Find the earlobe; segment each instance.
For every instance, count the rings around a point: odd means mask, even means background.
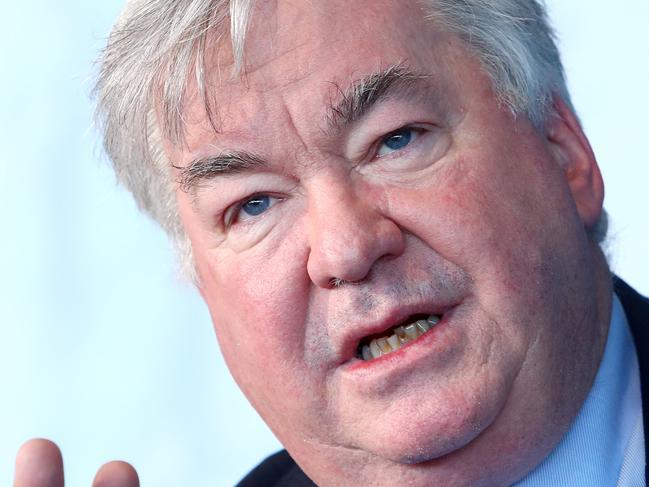
[[[550,146],[551,151],[558,163],[562,167],[580,216],[586,228],[591,229],[596,225],[602,212],[604,195],[604,183],[595,156],[576,116],[561,98],[555,97],[554,104],[554,113],[546,123],[546,138]]]

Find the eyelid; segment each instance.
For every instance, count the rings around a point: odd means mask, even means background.
[[[377,145],[376,158],[382,158],[390,155],[396,153],[400,153],[409,148],[419,137],[423,131],[421,128],[412,126],[405,126],[391,132],[384,136],[378,141]],[[386,154],[380,155],[379,153],[383,145],[386,144],[389,139],[405,132],[411,132],[414,136],[407,143],[404,147],[397,149],[390,149]]]
[[[377,160],[391,157],[395,154],[402,154],[410,149],[412,145],[417,143],[421,135],[431,130],[430,127],[423,126],[423,124],[408,124],[393,130],[376,140],[369,151],[371,155],[370,160]],[[415,138],[402,149],[398,149],[383,155],[378,155],[379,149],[384,142],[391,137],[405,130],[411,131],[417,134]]]
[[[252,216],[242,221],[238,219],[244,205],[248,202],[255,199],[263,197],[269,197],[270,199],[276,201],[269,207],[269,211],[277,202],[282,201],[283,198],[273,193],[260,191],[249,195],[237,201],[231,205],[222,213],[222,217],[224,228],[227,229],[231,228],[234,224],[244,224],[250,220],[258,220],[264,216],[267,212],[264,212],[256,217]]]

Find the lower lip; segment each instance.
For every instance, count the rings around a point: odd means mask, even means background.
[[[428,331],[415,340],[407,343],[397,350],[368,361],[357,358],[353,359],[348,363],[347,370],[352,373],[360,373],[371,370],[375,368],[408,361],[408,356],[414,354],[418,351],[431,350],[438,347],[435,346],[436,342],[442,345],[441,335],[444,335],[446,325],[453,315],[454,309],[450,309],[443,314],[439,323],[434,326]]]

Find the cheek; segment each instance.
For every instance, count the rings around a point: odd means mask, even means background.
[[[566,194],[560,172],[548,162],[500,156],[496,154],[473,155],[451,161],[438,171],[433,179],[424,182],[415,190],[392,191],[390,195],[391,217],[426,246],[464,271],[472,281],[473,293],[493,320],[505,323],[512,334],[529,319],[529,310],[547,308],[552,300],[550,290],[558,288],[552,279],[564,279],[567,271],[574,266],[575,221],[570,216],[574,211]],[[520,336],[511,338],[519,343],[529,340]],[[512,323],[510,316],[520,317]]]
[[[524,262],[524,267],[540,265],[543,251],[556,216],[571,212],[565,211],[563,186],[558,169],[550,166],[548,162],[531,159],[529,154],[517,156],[515,147],[510,150],[511,154],[466,151],[463,155],[444,161],[440,167],[415,188],[390,190],[389,203],[392,218],[403,228],[423,241],[443,257],[457,264],[465,270],[480,268],[491,268],[497,277],[505,268],[512,270]],[[528,271],[520,268],[521,277]],[[530,152],[529,146],[522,148]]]
[[[290,275],[291,268],[287,262],[284,269],[269,262],[269,266],[249,265],[233,262],[220,267],[225,282],[219,280],[214,288],[205,290],[206,296],[211,289],[214,299],[206,297],[222,352],[231,374],[246,397],[282,442],[286,444],[292,439],[290,435],[286,437],[287,432],[300,431],[310,431],[316,425],[324,421],[322,381],[317,370],[312,370],[305,366],[309,352],[308,341],[305,335],[306,307],[309,301],[301,277]],[[246,275],[261,276],[256,279],[246,279]]]
[[[300,390],[298,385],[293,379],[295,371],[285,357],[285,350],[276,344],[279,336],[267,333],[277,325],[269,320],[260,321],[263,313],[252,305],[246,307],[247,311],[243,314],[238,302],[245,302],[245,297],[231,297],[228,304],[210,310],[220,348],[229,370],[236,383],[253,407],[268,421],[271,428],[276,429],[276,409],[282,408],[283,397],[295,397]]]
[[[265,265],[254,262],[240,262],[246,259],[234,259],[230,262],[220,261],[218,266],[218,274],[213,272],[204,292],[204,296],[209,305],[216,323],[222,323],[220,334],[232,341],[240,341],[240,337],[250,338],[240,346],[256,347],[249,352],[260,353],[265,348],[270,348],[299,339],[299,324],[304,313],[300,306],[305,300],[296,298],[301,290],[295,279],[290,277],[290,271],[286,269],[282,270],[282,266]],[[217,256],[214,261],[219,261]]]
[[[429,180],[423,182],[415,189],[390,191],[389,205],[391,216],[405,230],[421,240],[443,257],[460,265],[465,269],[480,260],[481,257],[499,247],[504,233],[516,233],[517,220],[506,214],[511,212],[511,208],[503,208],[502,199],[507,198],[493,181],[486,180],[468,164],[461,160],[449,161],[449,162]]]
[[[263,384],[271,383],[277,378],[293,372],[295,365],[302,360],[304,337],[304,323],[306,312],[308,286],[299,270],[299,258],[294,250],[281,245],[268,255],[251,251],[238,254],[219,249],[196,252],[196,257],[201,277],[201,293],[209,308],[223,355],[235,379],[247,395],[256,388],[264,392],[267,387]]]

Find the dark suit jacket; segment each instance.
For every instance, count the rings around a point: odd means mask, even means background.
[[[649,483],[649,444],[647,441],[649,438],[649,299],[640,295],[623,281],[616,277],[614,280],[614,289],[622,304],[631,330],[637,351],[640,373],[643,414],[644,433],[645,441],[645,483]]]
[[[628,320],[637,350],[640,370],[646,452],[645,478],[649,481],[649,445],[646,441],[649,437],[649,320],[649,299],[640,295],[620,279],[614,277],[614,289],[622,304]],[[238,487],[311,487],[315,485],[301,470],[284,449],[268,458],[247,475],[238,485]]]

